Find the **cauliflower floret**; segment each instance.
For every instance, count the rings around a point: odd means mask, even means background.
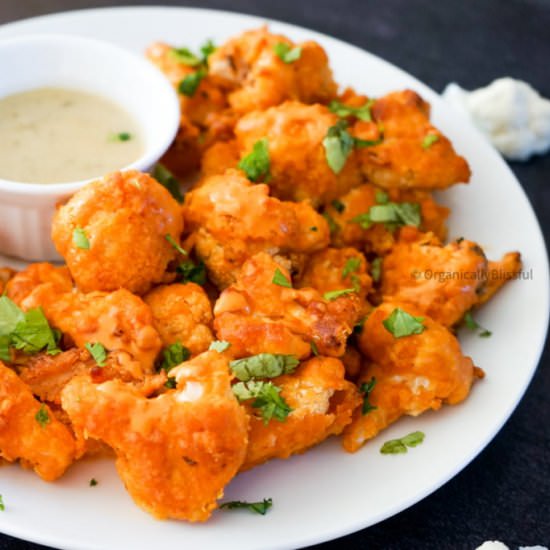
[[[354,291],[331,300],[324,299],[319,292],[311,288],[301,289],[287,288],[291,285],[289,272],[266,253],[258,253],[244,264],[235,284],[224,290],[214,306],[214,327],[218,338],[232,343],[231,352],[236,358],[263,353],[291,354],[303,359],[312,354],[312,346],[322,355],[339,357],[344,354],[347,339],[360,315],[361,309],[360,301]]]
[[[247,469],[273,458],[287,458],[293,454],[300,453],[321,442],[331,435],[338,435],[351,420],[353,411],[359,406],[362,400],[356,387],[344,378],[344,367],[339,360],[327,357],[315,357],[301,364],[295,373],[279,377],[273,380],[274,384],[281,388],[281,395],[292,410],[284,421],[272,420],[267,424],[255,415],[255,409],[247,405],[250,416],[249,444],[245,461],[242,470]]]
[[[227,358],[214,351],[203,354],[171,370],[170,375],[175,377],[177,387],[155,398],[147,399],[137,389],[118,380],[95,385],[86,377],[77,377],[66,386],[62,394],[62,404],[78,434],[86,438],[100,439],[113,448],[117,457],[117,469],[126,488],[136,503],[157,518],[172,518],[193,521],[206,521],[216,507],[216,500],[222,497],[224,487],[238,471],[245,457],[248,440],[248,420],[244,408],[239,405],[231,390]]]
[[[52,229],[52,237],[58,251],[65,259],[72,276],[80,289],[85,292],[97,290],[109,291],[121,288],[140,294],[145,292],[154,284],[162,281],[167,265],[175,256],[175,250],[166,238],[167,234],[177,241],[184,227],[179,205],[165,188],[148,175],[133,171],[122,173],[113,173],[82,188],[64,205],[59,208],[54,218]]]
[[[357,121],[353,127],[353,134],[360,139],[375,140],[383,133],[383,141],[377,145],[357,149],[357,157],[361,172],[371,183],[384,188],[410,188],[428,190],[446,188],[456,183],[468,183],[470,176],[470,170],[465,159],[456,154],[450,141],[429,122],[429,105],[417,94],[409,89],[398,92],[391,93],[375,101],[371,109],[372,121]]]
[[[359,337],[359,347],[370,361],[365,364],[358,381],[359,385],[375,380],[374,388],[368,397],[369,404],[377,408],[364,414],[361,409],[356,411],[352,422],[344,432],[343,444],[347,451],[354,452],[384,428],[404,415],[416,416],[429,409],[439,409],[443,403],[457,404],[467,397],[475,377],[482,377],[482,371],[474,366],[471,359],[463,355],[458,341],[449,330],[425,315],[422,323],[425,328],[423,333],[397,338],[382,324],[398,306],[414,317],[423,313],[411,307],[392,302],[382,304],[370,314]]]
[[[284,200],[310,200],[315,205],[324,204],[342,195],[361,183],[361,177],[353,153],[349,156],[343,169],[337,174],[332,170],[327,161],[327,155],[323,142],[330,127],[336,124],[339,118],[322,105],[307,105],[296,102],[287,102],[262,112],[253,112],[240,119],[236,126],[235,131],[241,156],[248,154],[259,139],[266,138],[268,142],[270,162],[270,177],[268,182],[274,196]]]
[[[253,184],[236,171],[232,170],[222,175],[209,177],[202,184],[187,195],[184,207],[184,215],[189,227],[195,231],[195,250],[200,259],[204,261],[213,282],[222,289],[233,282],[241,266],[249,258],[262,250],[274,256],[290,255],[293,267],[298,268],[303,262],[303,255],[327,247],[329,240],[329,230],[326,222],[310,205],[303,203],[282,202],[268,195],[269,189],[267,185]]]
[[[231,39],[217,49],[209,58],[209,74],[224,87],[229,90],[228,99],[230,106],[240,114],[277,105],[288,99],[293,99],[308,103],[325,103],[335,97],[337,87],[329,67],[327,55],[320,45],[312,41],[305,42],[297,45],[284,36],[269,33],[266,27],[245,32]],[[274,52],[280,43],[288,49],[299,48],[300,52],[298,59],[286,63]]]
[[[413,304],[416,308],[444,326],[451,327],[463,318],[464,314],[479,301],[479,294],[485,283],[488,264],[482,249],[474,242],[462,239],[444,246],[431,234],[422,234],[411,228],[401,232],[401,238],[382,262],[381,281],[381,293],[384,299]]]
[[[161,338],[165,347],[178,342],[188,349],[193,355],[206,351],[213,339],[211,328],[213,318],[211,305],[207,295],[199,285],[192,283],[185,284],[174,284],[158,287],[149,292],[144,298],[145,303],[150,307],[153,315],[153,323]]]
[[[10,462],[20,459],[23,465],[32,468],[43,480],[52,481],[60,477],[74,460],[76,451],[75,440],[70,430],[55,418],[49,407],[36,400],[28,386],[10,369],[0,362],[0,457]]]

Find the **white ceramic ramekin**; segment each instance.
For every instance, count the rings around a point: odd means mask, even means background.
[[[11,94],[46,86],[63,87],[82,90],[109,98],[126,109],[137,122],[143,136],[144,154],[130,165],[119,168],[147,171],[158,160],[170,145],[178,129],[180,115],[178,97],[167,79],[147,60],[110,43],[64,35],[37,35],[0,41],[0,98]],[[28,260],[52,260],[58,257],[50,238],[50,228],[55,206],[91,180],[55,184],[21,183],[0,179],[0,252]]]

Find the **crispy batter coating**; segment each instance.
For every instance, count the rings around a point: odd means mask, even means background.
[[[52,238],[58,251],[65,259],[72,276],[80,289],[85,292],[97,290],[109,291],[121,288],[140,294],[145,292],[154,284],[162,281],[167,264],[175,257],[175,251],[165,237],[170,234],[177,241],[184,227],[180,207],[165,188],[148,175],[133,171],[122,173],[116,172],[79,190],[67,203],[59,208],[54,218],[52,229]],[[82,230],[89,243],[89,248],[82,246],[74,236],[75,230]]]
[[[372,362],[365,365],[359,379],[359,384],[370,381],[374,376],[376,383],[368,401],[377,408],[363,415],[361,409],[357,410],[352,423],[344,432],[343,445],[347,451],[354,452],[384,428],[404,415],[416,416],[430,409],[438,410],[442,404],[457,404],[467,397],[475,376],[480,376],[479,371],[475,369],[471,359],[463,355],[458,341],[449,330],[425,315],[423,323],[426,328],[421,334],[396,338],[381,324],[397,306],[414,316],[423,314],[410,306],[396,303],[384,303],[371,313],[359,338],[360,349]]]
[[[312,41],[295,44],[284,36],[269,33],[266,27],[245,32],[231,39],[217,49],[209,58],[209,74],[229,90],[228,99],[230,106],[240,114],[263,109],[279,104],[288,99],[292,99],[308,103],[326,103],[336,96],[336,84],[333,80],[326,53],[320,45]],[[283,61],[275,54],[274,47],[281,43],[293,48],[298,46],[301,50],[299,59],[289,63]]]
[[[49,407],[38,402],[27,385],[10,369],[0,362],[0,457],[10,462],[20,459],[22,464],[31,468],[44,480],[52,481],[62,475],[75,458],[75,440],[70,430],[56,419]]]
[[[193,355],[206,351],[213,340],[211,328],[213,318],[211,305],[207,295],[199,285],[193,283],[164,285],[157,287],[148,293],[144,298],[145,303],[150,307],[153,315],[153,322],[162,340],[164,347],[178,342],[191,351]]]
[[[247,469],[273,458],[287,458],[293,454],[301,453],[332,435],[340,434],[346,425],[351,422],[353,411],[361,404],[362,400],[356,386],[344,379],[345,369],[338,359],[326,357],[315,357],[301,364],[295,373],[274,379],[273,383],[282,388],[281,395],[293,410],[283,422],[273,419],[266,425],[261,418],[255,416],[253,408],[249,407],[250,419],[249,443],[246,458],[242,470]]]
[[[3,267],[5,268],[0,268],[0,294],[3,294],[7,284],[11,278],[15,275],[16,271],[8,267]]]
[[[362,304],[355,293],[343,295],[331,301],[324,299],[319,292],[311,288],[299,290],[282,286],[273,282],[277,270],[290,282],[289,272],[266,253],[259,253],[245,263],[238,277],[237,282],[222,292],[214,307],[214,326],[218,339],[230,342],[232,354],[237,357],[266,353],[291,354],[303,359],[311,355],[311,346],[313,342],[320,355],[337,357],[344,354],[347,339],[360,315]]]
[[[240,160],[240,154],[238,142],[234,141],[220,141],[215,143],[205,151],[201,159],[201,172],[204,178],[200,185],[207,181],[209,176],[222,174],[228,170],[236,168]]]
[[[468,183],[470,176],[470,170],[466,161],[455,152],[450,141],[429,122],[429,105],[417,93],[409,90],[391,93],[377,100],[371,108],[372,122],[357,121],[353,127],[353,133],[356,137],[367,140],[377,140],[382,126],[384,139],[381,144],[358,149],[357,154],[361,172],[370,182],[384,188],[409,188],[429,190],[446,188],[456,183]],[[424,141],[427,135],[437,136],[437,140],[427,147]]]
[[[383,255],[390,251],[400,231],[391,231],[384,224],[374,223],[368,229],[363,229],[360,224],[353,220],[358,216],[369,212],[370,208],[377,204],[376,198],[380,190],[371,184],[365,184],[353,189],[339,198],[336,204],[329,204],[325,209],[325,213],[335,223],[335,229],[331,236],[333,244],[338,247],[351,246],[364,250],[369,253]],[[389,200],[396,203],[409,202],[419,204],[421,213],[421,229],[434,232],[441,239],[445,238],[446,232],[445,221],[449,213],[449,209],[436,203],[430,193],[421,191],[392,189],[387,192]]]
[[[462,319],[465,313],[478,302],[478,290],[482,288],[486,277],[487,261],[482,249],[474,242],[466,240],[455,241],[444,246],[431,234],[422,234],[411,228],[401,232],[401,238],[384,259],[382,265],[381,292],[385,300],[392,300],[415,305],[418,310],[445,326],[450,327]]]
[[[57,328],[77,346],[83,348],[86,343],[101,343],[107,350],[126,352],[134,360],[139,362],[140,368],[144,374],[152,371],[155,359],[161,348],[161,340],[153,324],[153,316],[149,307],[138,297],[124,289],[109,293],[101,292],[93,292],[86,294],[73,290],[65,268],[57,268],[48,264],[33,264],[15,276],[8,284],[8,296],[25,310],[41,306],[48,321]],[[134,365],[128,364],[126,368],[135,369]]]
[[[207,352],[172,370],[170,375],[176,378],[177,388],[152,399],[145,398],[134,388],[119,381],[111,381],[96,385],[85,377],[77,377],[65,387],[62,396],[63,407],[69,415],[77,432],[87,437],[103,440],[113,448],[117,457],[117,469],[128,491],[136,503],[157,518],[173,518],[194,521],[205,521],[216,507],[216,500],[222,497],[224,487],[238,471],[245,457],[248,439],[248,420],[244,408],[239,405],[231,390],[227,359],[217,352]]]
[[[90,374],[95,382],[105,381],[118,378],[125,382],[142,382],[144,378],[143,370],[140,364],[129,356],[126,352],[118,351],[108,353],[105,361],[105,365],[99,366],[86,349],[72,348],[64,352],[54,355],[43,353],[18,358],[18,362],[14,365],[22,381],[26,383],[32,391],[40,400],[61,405],[61,392],[65,385],[74,377],[83,374]],[[161,387],[164,382],[164,376],[162,381],[158,380]]]
[[[303,272],[296,283],[299,288],[313,288],[323,294],[330,291],[354,288],[362,303],[366,301],[366,297],[372,287],[372,280],[367,271],[368,263],[363,254],[354,248],[327,248],[310,256]]]
[[[478,293],[478,299],[476,306],[482,305],[492,298],[497,291],[507,282],[517,278],[522,269],[522,264],[520,252],[508,252],[498,261],[488,261],[487,278],[486,284],[482,287]]]
[[[274,196],[286,200],[309,200],[315,205],[324,204],[346,193],[362,181],[355,158],[355,154],[351,154],[341,172],[335,174],[327,163],[326,152],[323,143],[329,128],[336,124],[338,117],[322,105],[307,105],[297,102],[288,102],[261,112],[253,112],[240,119],[236,126],[235,131],[242,157],[252,150],[255,142],[265,137],[268,141],[270,161],[270,178],[268,182]]]
[[[206,74],[200,81],[194,93],[190,96],[179,93],[180,105],[182,116],[193,124],[203,127],[207,124],[210,114],[222,111],[228,107],[227,98],[223,89],[216,83],[214,78]],[[167,77],[176,89],[184,78],[196,73],[198,69],[181,63],[173,53],[173,48],[165,43],[158,42],[151,45],[146,51],[146,55]]]
[[[209,177],[202,184],[187,195],[184,207],[185,222],[195,231],[195,250],[200,259],[205,263],[212,281],[221,289],[233,283],[242,264],[249,258],[262,250],[274,255],[291,255],[293,268],[299,266],[304,254],[319,250],[327,246],[329,241],[329,230],[326,222],[310,205],[303,203],[282,202],[269,196],[269,187],[262,184],[252,184],[237,171],[231,170],[222,175]]]

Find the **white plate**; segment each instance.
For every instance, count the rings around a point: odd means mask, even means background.
[[[401,511],[434,491],[468,464],[494,436],[513,411],[531,379],[541,353],[547,326],[549,307],[548,263],[540,228],[523,191],[503,160],[469,124],[459,118],[435,93],[409,75],[374,56],[330,37],[286,24],[269,22],[273,31],[283,33],[296,40],[315,39],[327,49],[338,81],[374,95],[405,87],[413,88],[432,103],[435,123],[452,139],[458,151],[468,159],[474,172],[470,186],[459,186],[444,194],[445,202],[453,208],[449,235],[466,236],[480,242],[494,259],[507,250],[520,250],[531,279],[512,282],[478,315],[480,322],[494,332],[489,340],[463,335],[464,348],[487,373],[486,379],[476,384],[469,399],[462,405],[400,421],[353,456],[341,451],[338,440],[329,441],[314,450],[286,461],[277,460],[238,477],[226,490],[226,500],[273,498],[274,506],[265,518],[244,512],[217,512],[209,523],[198,525],[155,521],[132,503],[109,461],[80,463],[71,468],[65,477],[53,484],[42,483],[35,475],[12,466],[0,469],[0,491],[6,504],[6,511],[0,514],[0,531],[25,539],[67,549],[146,549],[157,548],[246,550],[302,547],[362,529]],[[197,48],[207,37],[219,42],[233,34],[266,23],[262,19],[237,14],[186,8],[114,8],[60,14],[23,21],[0,28],[0,39],[28,33],[69,33],[109,40],[139,52],[156,39]],[[425,443],[405,455],[381,455],[378,450],[383,441],[418,429],[426,433]],[[87,483],[94,476],[100,484],[92,489]]]

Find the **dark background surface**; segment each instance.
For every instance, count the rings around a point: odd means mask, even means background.
[[[324,32],[364,48],[405,69],[439,92],[451,80],[469,89],[488,84],[494,78],[507,75],[526,80],[546,97],[550,97],[550,0],[382,0],[323,0],[312,2],[293,0],[205,0],[190,2],[160,2],[164,4],[217,8],[244,12],[282,20]],[[361,532],[315,547],[324,550],[346,547],[361,549],[457,549],[472,550],[487,539],[501,540],[512,548],[522,545],[550,545],[550,347],[547,343],[541,363],[524,399],[505,427],[482,454],[458,476],[425,500],[396,516]],[[512,162],[512,168],[528,194],[543,228],[547,243],[550,235],[550,154],[521,164]],[[114,5],[151,4],[155,2],[124,2],[68,0],[0,0],[0,23],[57,11]],[[42,547],[0,535],[0,550],[38,550]],[[526,318],[510,322],[530,322]]]

